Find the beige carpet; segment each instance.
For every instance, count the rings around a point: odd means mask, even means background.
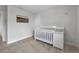
[[[5,43],[0,42],[0,53],[78,53],[79,51],[76,47],[68,45],[65,45],[65,48],[63,50],[57,49],[59,48],[54,48],[53,46],[37,40],[34,40],[32,37],[30,38],[19,41],[15,43],[10,44],[8,45]]]

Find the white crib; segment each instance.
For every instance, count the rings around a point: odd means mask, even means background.
[[[53,26],[52,27],[48,26],[41,26],[35,29],[35,31],[34,38],[41,41],[51,44],[54,46],[58,46],[56,47],[63,49],[64,45],[63,47],[64,43],[63,45],[64,41],[63,43],[64,39],[63,41],[64,38],[63,37],[63,32],[59,31],[58,30],[59,29],[65,29],[61,27],[57,27]],[[57,33],[58,33],[58,34],[57,35]],[[59,35],[59,33],[60,33],[60,34]],[[55,35],[54,36],[54,34],[55,34]],[[60,36],[62,37],[59,37]],[[57,37],[58,37],[58,38],[57,39]],[[57,44],[57,42],[58,42],[58,43]],[[57,29],[57,30],[56,30],[56,29]]]

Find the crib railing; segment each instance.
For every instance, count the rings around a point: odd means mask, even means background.
[[[40,40],[47,43],[52,44],[53,44],[53,31],[45,29],[37,29],[36,28],[35,33],[34,37],[35,35],[35,39]]]
[[[50,27],[46,26],[41,26],[43,27],[36,28],[34,34],[35,32],[34,38],[35,36],[35,39],[45,42],[51,44],[55,47],[62,49],[64,48],[64,27],[57,27],[53,26],[53,27],[48,26]]]

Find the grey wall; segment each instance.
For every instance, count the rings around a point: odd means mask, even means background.
[[[10,43],[15,42],[22,39],[32,36],[32,29],[33,31],[32,24],[32,13],[28,12],[29,11],[24,11],[24,10],[14,6],[8,6],[8,16],[7,21],[8,21],[7,25],[8,29],[7,31],[8,31],[7,35],[9,36],[7,36],[8,40],[7,43]],[[16,20],[16,15],[21,15],[30,17],[29,18],[29,23],[17,23]]]
[[[36,18],[38,17],[41,17],[37,19],[36,19],[36,24],[35,25],[37,24],[38,25],[40,23],[40,25],[45,25],[46,26],[47,25],[47,26],[62,26],[62,27],[65,27],[65,43],[67,43],[67,44],[75,45],[76,46],[77,45],[76,43],[77,43],[77,14],[76,14],[77,12],[76,12],[77,7],[76,6],[54,6],[54,7],[52,7],[51,9],[48,9],[40,13],[37,14],[38,15]],[[39,22],[39,19],[40,19],[40,22]],[[37,21],[38,20],[38,21]]]

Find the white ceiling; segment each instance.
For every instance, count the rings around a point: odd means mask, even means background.
[[[52,7],[52,5],[19,5],[18,7],[22,8],[29,11],[33,13],[38,13],[47,9]]]

